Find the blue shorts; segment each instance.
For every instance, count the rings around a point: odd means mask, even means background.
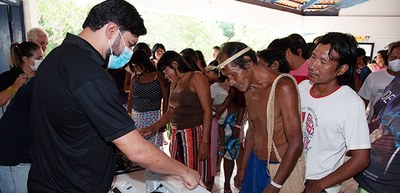
[[[253,151],[252,151],[248,159],[245,175],[242,184],[240,192],[243,193],[261,193],[270,183],[270,177],[267,173],[267,160],[262,160],[257,157]]]

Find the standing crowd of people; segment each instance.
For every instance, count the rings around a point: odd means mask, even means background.
[[[359,183],[357,193],[400,193],[400,96],[400,41],[391,43],[386,50],[379,51],[373,65],[369,65],[363,49],[359,47],[353,35],[339,32],[328,32],[308,45],[301,35],[295,34],[273,40],[265,49],[257,52],[243,42],[227,42],[213,48],[213,60],[207,64],[201,51],[189,48],[179,51],[167,50],[163,44],[157,43],[152,48],[138,39],[148,32],[142,18],[134,6],[124,0],[107,0],[93,6],[83,24],[83,29],[78,35],[68,34],[60,46],[46,54],[48,36],[45,31],[35,27],[27,32],[27,41],[11,44],[11,69],[0,75],[0,154],[0,193],[71,192],[109,192],[116,169],[116,151],[122,153],[131,161],[153,172],[178,176],[186,188],[191,189],[201,186],[212,192],[215,177],[224,167],[224,193],[232,192],[231,178],[235,187],[244,193],[278,192],[303,193],[338,193],[344,181],[353,178]],[[112,70],[122,71],[121,85],[117,86]],[[167,142],[169,146],[168,156],[162,149]]]

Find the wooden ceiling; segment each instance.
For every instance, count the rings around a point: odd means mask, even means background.
[[[357,5],[365,2],[369,0],[236,0],[238,1],[266,7],[279,10],[293,13],[306,16],[338,16],[340,9],[349,7]]]

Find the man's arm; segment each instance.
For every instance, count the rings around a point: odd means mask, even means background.
[[[284,78],[279,81],[276,90],[276,103],[281,111],[282,115],[283,127],[286,139],[288,143],[287,148],[280,164],[280,166],[275,176],[270,180],[282,186],[291,173],[297,162],[303,150],[303,142],[300,117],[299,109],[298,105],[299,101],[294,82],[290,79]],[[273,186],[268,186],[267,191],[276,192],[277,188]]]
[[[159,149],[145,140],[139,133],[136,129],[119,138],[114,140],[113,143],[132,161],[151,171],[162,174],[168,174],[173,175],[180,176],[184,182],[185,186],[189,189],[194,189],[200,183],[204,186],[200,181],[200,175],[195,171],[185,166],[181,163],[169,157],[163,152]]]
[[[365,81],[362,85],[360,89],[357,94],[362,98],[365,104],[365,108],[367,108],[373,92],[372,86],[373,76],[368,76]]]
[[[364,170],[369,164],[370,158],[369,149],[361,149],[357,150],[350,150],[351,156],[349,160],[345,162],[345,163],[332,173],[325,177],[319,180],[307,182],[305,192],[310,193],[318,192],[319,193],[323,190],[336,184],[338,184],[354,176]]]

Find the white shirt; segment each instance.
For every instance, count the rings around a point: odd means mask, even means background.
[[[222,82],[224,83],[218,82],[212,83],[210,87],[211,97],[213,101],[212,105],[214,106],[223,104],[223,103],[228,95],[229,95],[229,91],[230,87],[227,82]],[[221,126],[223,124],[227,116],[227,108],[222,114],[218,122]],[[214,110],[213,112],[213,116],[215,114]]]
[[[333,172],[343,164],[345,155],[348,150],[367,149],[371,148],[369,137],[369,132],[367,122],[365,116],[365,105],[361,98],[348,86],[342,86],[332,93],[326,96],[320,97],[310,96],[312,86],[308,79],[299,84],[299,90],[301,98],[302,112],[302,123],[306,126],[303,135],[306,166],[306,179],[315,180],[321,179]],[[342,185],[338,184],[325,190],[329,193],[338,193]]]

